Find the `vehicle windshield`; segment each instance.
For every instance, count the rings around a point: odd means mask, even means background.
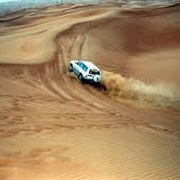
[[[100,75],[100,71],[96,69],[92,69],[88,72],[91,74],[96,75]]]

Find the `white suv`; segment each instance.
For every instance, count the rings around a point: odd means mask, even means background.
[[[76,60],[71,60],[69,66],[69,70],[70,72],[74,72],[78,77],[80,81],[85,82],[100,83],[101,79],[101,73],[99,69],[100,68],[98,68],[92,63],[88,61]]]

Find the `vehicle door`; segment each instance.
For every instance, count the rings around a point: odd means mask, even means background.
[[[81,71],[81,67],[80,67],[82,62],[78,61],[76,62],[75,62],[74,66],[74,70],[75,74],[79,75]]]
[[[87,73],[88,67],[82,62],[80,65],[81,70],[81,74],[85,77]]]

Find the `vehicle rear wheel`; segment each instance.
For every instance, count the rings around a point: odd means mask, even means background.
[[[82,74],[80,74],[79,73],[78,78],[81,82],[83,82],[83,78]]]
[[[69,67],[69,72],[73,72],[73,65],[71,63]]]

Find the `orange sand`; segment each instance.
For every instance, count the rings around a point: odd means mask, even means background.
[[[0,135],[0,180],[7,180],[130,180],[175,180],[180,179],[179,171],[180,167],[180,96],[179,92],[180,84],[180,20],[180,6],[178,5],[167,8],[149,9],[137,9],[121,7],[110,5],[82,6],[63,5],[64,6],[25,10],[0,18]],[[90,60],[103,70],[103,87],[93,87],[89,85],[82,85],[75,77],[67,72],[69,60],[79,58]]]

